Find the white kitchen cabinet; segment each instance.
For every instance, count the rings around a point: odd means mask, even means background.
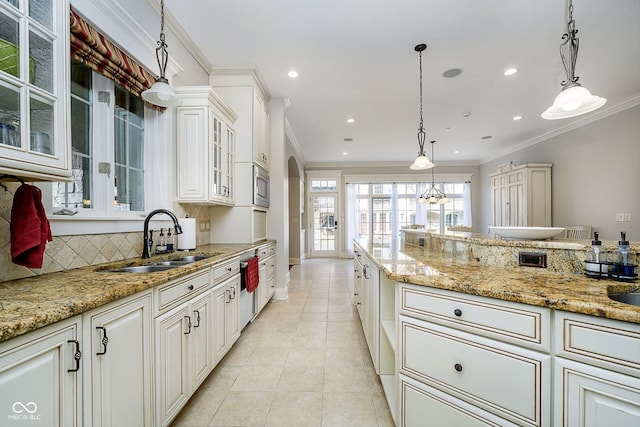
[[[551,164],[526,164],[518,166],[511,165],[502,169],[507,169],[490,175],[493,216],[492,226],[551,226]]]
[[[0,39],[2,52],[2,64],[0,68],[0,129],[3,136],[0,140],[0,172],[41,180],[57,181],[71,176],[71,143],[68,126],[69,116],[69,1],[42,0],[37,2],[0,2]]]
[[[363,309],[361,318],[365,337],[376,373],[380,374],[379,367],[378,349],[379,347],[379,331],[380,327],[379,316],[379,287],[380,281],[378,268],[367,256],[364,259],[362,274],[363,275],[362,290],[363,296],[362,301]]]
[[[353,265],[354,263],[354,303],[356,307],[358,314],[361,320],[363,317],[362,308],[362,296],[363,292],[362,285],[363,280],[362,271],[362,261],[363,255],[357,247],[354,250],[354,256],[355,254]]]
[[[240,275],[234,275],[213,288],[214,310],[213,308],[214,338],[213,346],[214,350],[214,359],[215,363],[221,360],[240,336],[240,313],[239,309],[240,287]]]
[[[521,425],[550,426],[551,358],[543,343],[549,341],[549,314],[538,316],[530,312],[550,310],[513,303],[505,305],[505,314],[501,315],[498,309],[502,301],[450,292],[407,284],[398,284],[399,318],[397,347],[400,351],[397,358],[400,373],[440,392],[440,401],[451,408],[460,407],[459,401],[465,402],[465,407],[478,418],[485,419],[485,413],[490,413],[509,423]],[[401,426],[408,416],[413,419],[412,411],[419,410],[400,398],[398,408]],[[508,378],[510,381],[495,381],[499,378]],[[456,408],[451,414],[460,415]],[[444,417],[444,423],[453,418]],[[526,347],[532,347],[543,351],[536,351]]]
[[[210,76],[210,84],[216,92],[239,116],[235,126],[238,147],[236,162],[256,163],[268,171],[270,163],[269,154],[270,145],[269,140],[269,126],[270,117],[268,108],[269,96],[261,81],[253,70],[215,70]]]
[[[177,202],[189,203],[233,205],[235,196],[235,135],[233,127],[236,119],[235,113],[208,87],[180,87],[175,89],[183,102],[177,110]]]
[[[15,338],[0,344],[0,406],[3,410],[1,425],[8,426],[40,425],[55,426],[82,426],[82,377],[81,360],[83,356],[80,341],[82,321],[80,315],[72,318]]]
[[[258,248],[259,266],[259,285],[256,290],[257,294],[256,301],[258,305],[257,310],[258,314],[263,309],[273,296],[275,292],[276,257],[275,254],[275,243],[271,243]]]
[[[557,312],[556,323],[555,391],[555,414],[554,421],[556,425],[605,427],[604,426],[628,427],[640,425],[640,325],[572,313]]]
[[[152,293],[150,289],[123,300],[119,300],[94,310],[83,315],[83,342],[85,347],[83,366],[88,374],[84,376],[84,424],[90,426],[153,425],[153,397],[152,320]]]
[[[214,307],[210,282],[211,270],[207,268],[154,289],[157,310],[159,314],[154,321],[155,345],[156,425],[166,426],[170,423],[214,366],[213,351],[214,333],[212,323]]]

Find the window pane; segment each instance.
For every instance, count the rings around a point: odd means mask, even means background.
[[[114,210],[123,211],[144,211],[144,108],[141,100],[132,95],[119,85],[115,85],[114,138],[114,150],[116,169],[114,196]]]
[[[29,0],[29,16],[47,28],[51,30],[52,28],[52,0]]]
[[[30,98],[30,109],[31,139],[30,149],[33,151],[46,154],[55,154],[53,151],[52,139],[54,122],[54,111],[52,102],[33,95]]]
[[[61,182],[53,185],[53,208],[60,208],[66,207],[75,208],[91,208],[95,202],[92,199],[92,128],[91,124],[92,114],[91,98],[92,78],[91,70],[83,64],[77,61],[71,61],[71,131],[72,153],[72,182],[67,183]]]
[[[20,125],[19,109],[20,101],[20,93],[18,88],[0,81],[0,98],[2,101],[2,106],[0,110],[0,144],[21,147],[20,132],[21,132]]]
[[[312,180],[311,183],[311,190],[314,191],[335,191],[337,187],[336,186],[336,181],[334,180]]]
[[[19,44],[20,36],[19,25],[17,21],[2,13],[0,13],[0,56],[2,59],[2,65],[0,69],[5,72],[16,77],[20,78],[20,68],[19,51],[17,47]]]

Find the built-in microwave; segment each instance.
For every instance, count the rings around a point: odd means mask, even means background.
[[[269,198],[270,194],[269,183],[269,177],[268,172],[264,169],[256,165],[253,165],[254,178],[253,187],[253,203],[258,206],[265,207],[269,207]]]

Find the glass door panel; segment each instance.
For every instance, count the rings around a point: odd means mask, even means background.
[[[50,93],[53,93],[53,42],[37,34],[33,31],[29,31],[29,82]]]
[[[372,224],[373,228],[372,232],[374,244],[379,244],[390,241],[392,236],[391,211],[391,199],[387,198],[373,198],[372,201],[373,208],[372,212],[373,220]]]
[[[20,93],[18,88],[6,83],[0,81],[0,144],[17,147],[21,147],[21,144],[20,131],[21,133],[19,112],[20,104]]]
[[[32,94],[30,100],[30,123],[31,127],[30,142],[30,150],[39,153],[55,155],[53,142],[54,130],[54,108],[53,101],[46,100]]]
[[[29,0],[29,16],[36,21],[48,29],[52,31],[52,4],[51,0]],[[12,0],[15,1],[17,4],[17,0]]]
[[[6,15],[0,13],[0,70],[18,78],[20,77],[20,64],[19,51],[18,47],[20,42],[20,30],[18,21],[17,21]]]
[[[313,196],[313,209],[312,214],[313,218],[312,229],[313,227],[312,240],[312,256],[337,256],[337,224],[335,219],[336,211],[336,200],[337,198],[335,194],[329,195]]]

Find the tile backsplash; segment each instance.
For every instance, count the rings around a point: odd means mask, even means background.
[[[142,253],[143,239],[142,230],[135,232],[64,236],[54,236],[52,242],[48,242],[46,247],[43,265],[42,269],[30,269],[11,263],[10,225],[11,211],[13,200],[13,195],[19,184],[8,182],[2,182],[8,187],[7,191],[0,187],[0,282],[10,280],[33,276],[131,258],[139,257]],[[210,215],[208,206],[186,205],[174,204],[173,211],[178,217],[188,216],[202,220],[209,220]],[[196,231],[197,245],[209,244],[210,233]]]

